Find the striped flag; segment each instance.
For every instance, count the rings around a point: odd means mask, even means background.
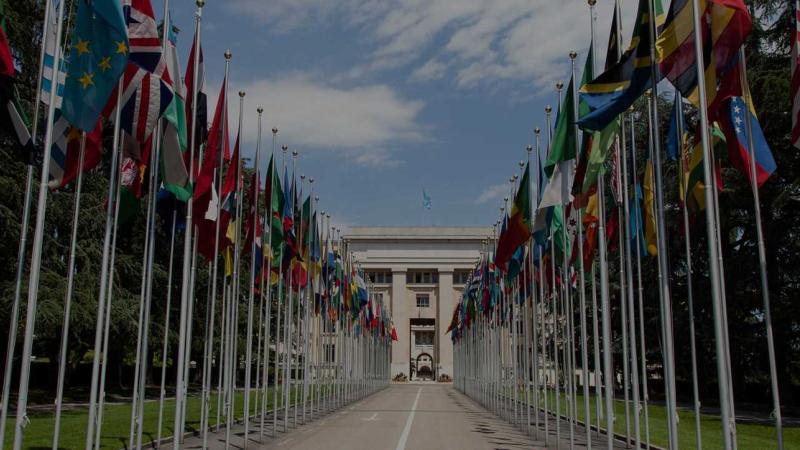
[[[52,0],[50,6],[48,13],[48,32],[45,38],[45,51],[42,70],[41,91],[41,100],[45,105],[49,105],[50,93],[52,88],[54,75],[54,57],[56,53],[57,17],[57,12],[60,0]],[[65,59],[63,49],[58,49],[60,57],[59,69],[57,75],[57,87],[55,104],[56,108],[60,108],[62,103],[67,63]]]
[[[48,187],[54,190],[61,189],[76,179],[78,173],[80,161],[80,149],[81,131],[71,125],[61,113],[57,110],[55,121],[53,125],[53,136],[55,137],[51,150]],[[101,154],[102,123],[99,119],[96,126],[91,132],[87,132],[82,171],[85,172],[92,169],[100,162]]]
[[[793,71],[791,87],[793,103],[792,106],[792,142],[795,147],[800,149],[800,0],[795,0],[795,24],[796,28],[793,41]]]
[[[743,0],[702,0],[699,5],[703,16],[701,20],[704,25],[700,31],[704,54],[705,87],[709,105],[714,103],[717,84],[729,70],[752,27],[752,21]],[[666,24],[656,43],[661,72],[693,105],[699,106],[697,70],[694,46],[695,36],[693,21],[693,9],[691,0],[676,0],[671,3]]]

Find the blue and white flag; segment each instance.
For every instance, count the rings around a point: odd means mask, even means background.
[[[422,194],[423,196],[423,200],[422,204],[425,209],[430,210],[431,210],[432,205],[431,201],[431,197],[427,194],[426,190],[423,188]]]
[[[45,105],[49,105],[50,97],[50,93],[52,88],[54,75],[54,57],[56,53],[57,19],[57,13],[60,1],[58,0],[51,0],[47,18],[48,22],[48,30],[45,39],[45,50],[43,62],[41,88],[41,100]],[[55,100],[56,107],[60,108],[62,103],[66,70],[66,62],[63,49],[58,49],[59,53],[59,68],[57,76],[57,88]]]

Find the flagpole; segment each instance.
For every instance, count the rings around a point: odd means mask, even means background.
[[[234,245],[234,255],[231,285],[231,295],[229,301],[231,311],[230,316],[231,320],[229,328],[229,363],[228,396],[226,430],[225,444],[227,448],[230,444],[231,429],[236,419],[235,414],[236,410],[235,405],[236,398],[235,391],[239,366],[238,345],[240,285],[241,245],[241,225],[243,210],[241,173],[242,165],[241,152],[238,152],[236,161],[231,162],[237,167],[236,192],[237,198],[235,214]],[[239,131],[241,128],[244,112],[243,106],[244,98],[244,91],[239,92],[240,102]],[[224,121],[227,117],[227,113],[224,113]],[[230,55],[229,49],[225,55]]]
[[[20,303],[22,288],[22,281],[25,271],[25,256],[27,248],[27,238],[30,216],[34,168],[33,162],[29,155],[26,172],[25,191],[23,199],[23,211],[17,257],[17,268],[15,282],[15,290],[10,317],[4,370],[2,398],[0,402],[0,443],[5,442],[5,437],[13,363],[18,329]],[[51,2],[46,0],[42,33],[43,38],[40,53],[34,104],[34,118],[32,124],[31,142],[35,148],[38,131],[39,111],[39,104],[41,100],[41,88],[48,30]],[[58,69],[54,67],[56,91],[58,84]]]
[[[56,75],[56,86],[51,89],[47,115],[42,167],[38,200],[28,287],[28,298],[19,385],[14,442],[14,450],[19,450],[22,445],[24,429],[27,422],[27,401],[31,359],[41,265],[48,186],[49,170],[55,111],[55,102],[58,80]],[[21,236],[17,274],[17,283],[9,333],[14,333],[14,338],[9,340],[9,351],[6,358],[2,412],[3,421],[0,436],[5,430],[12,364],[18,318],[21,278],[24,272],[25,230]],[[59,4],[57,23],[56,49],[60,49],[64,10],[64,2]],[[54,52],[54,73],[56,73],[60,64],[60,52]],[[23,213],[23,230],[27,227],[25,210],[29,211],[28,201],[26,201]],[[26,187],[26,197],[29,197],[30,182]],[[32,166],[28,165],[29,180],[32,174]],[[38,112],[38,100],[35,106]]]
[[[636,329],[633,286],[632,255],[630,246],[632,231],[630,225],[630,206],[629,189],[628,156],[626,149],[626,138],[623,127],[622,141],[623,145],[623,151],[619,158],[622,169],[623,200],[625,237],[623,241],[625,254],[626,272],[627,302],[626,321],[629,327],[630,363],[626,357],[626,367],[629,363],[632,386],[632,397],[634,408],[633,414],[634,436],[637,448],[641,448],[641,438],[639,410],[640,406],[639,389],[639,376],[636,364],[638,360],[636,340]],[[633,107],[629,111],[631,131],[634,125]],[[635,143],[631,137],[631,153],[635,155]],[[624,118],[620,121],[624,123]],[[622,323],[625,328],[626,323]]]
[[[657,235],[660,299],[661,318],[664,337],[664,356],[665,386],[668,416],[668,426],[669,446],[671,450],[678,449],[678,422],[676,399],[676,390],[672,306],[670,290],[670,279],[666,240],[664,194],[661,167],[661,138],[659,116],[657,107],[658,95],[658,68],[655,63],[657,55],[655,48],[655,42],[657,34],[655,0],[649,0],[648,4],[649,12],[649,28],[650,64],[652,84],[652,95],[649,106],[652,114],[653,132],[652,164],[655,178]]]
[[[61,343],[59,355],[59,366],[56,398],[55,402],[56,408],[54,422],[53,449],[58,450],[64,383],[71,311],[74,282],[75,262],[75,253],[77,237],[80,205],[80,197],[82,189],[83,167],[85,155],[86,133],[82,131],[81,136],[78,171],[74,194],[73,220],[70,244],[67,280],[67,288],[65,297]]]
[[[265,331],[265,350],[263,376],[263,388],[262,409],[260,427],[260,438],[263,442],[265,413],[268,409],[269,377],[269,357],[270,353],[269,344],[271,333],[271,320],[272,298],[271,265],[273,257],[272,250],[272,202],[273,196],[274,178],[276,173],[275,166],[275,159],[276,137],[278,131],[278,127],[272,127],[272,136],[271,170],[265,183],[270,182],[269,191],[271,196],[265,201],[267,208],[265,212],[265,232],[268,236],[267,241],[267,248],[263,250],[269,255],[266,259],[266,270],[261,280],[262,296],[264,291],[264,278],[266,278],[266,308]],[[275,383],[277,378],[274,374],[273,387],[273,394]]]
[[[648,403],[649,397],[647,363],[645,339],[643,290],[641,269],[642,243],[641,229],[642,225],[641,207],[637,203],[636,218],[637,227],[640,227],[635,234],[637,277],[638,303],[639,341],[639,349],[641,354],[640,367],[642,375],[642,399],[644,411],[644,422],[645,442],[647,447],[650,448],[649,417],[649,412]],[[632,178],[636,179],[638,170],[637,165],[635,147],[636,142],[634,120],[633,114],[631,114],[631,140],[632,144],[631,159]]]
[[[278,413],[282,396],[278,394],[278,381],[280,378],[280,369],[281,351],[280,347],[281,337],[282,312],[285,301],[282,288],[284,283],[282,258],[283,256],[283,247],[285,247],[285,238],[284,243],[281,247],[281,250],[277,256],[279,259],[278,265],[279,271],[277,297],[277,302],[278,310],[276,320],[276,351],[273,374],[274,378],[273,395],[273,419],[272,424],[274,438],[277,434],[277,429]],[[282,164],[285,173],[286,167],[286,158],[288,146],[284,144],[281,146],[282,154]]]
[[[759,258],[759,267],[764,315],[764,321],[767,338],[767,344],[770,373],[770,378],[777,443],[779,450],[783,450],[783,439],[782,420],[774,343],[771,314],[765,243],[764,242],[759,188],[757,183],[756,160],[753,135],[753,128],[751,116],[749,109],[752,101],[747,80],[747,71],[744,47],[739,49],[740,74],[745,106],[745,129],[747,134],[750,177],[750,182],[754,203],[754,208]]]
[[[256,231],[258,227],[257,221],[259,220],[258,211],[258,205],[260,186],[259,166],[260,162],[263,108],[259,107],[257,110],[258,116],[258,128],[256,148],[255,167],[255,186],[251,187],[254,193],[252,209],[253,207],[251,231],[252,235],[250,268],[251,272],[250,282],[248,288],[249,295],[248,300],[245,371],[244,412],[244,441],[243,448],[247,448],[247,444],[249,439],[250,411],[251,370],[252,348],[254,288],[256,279],[256,239],[261,237],[256,235]],[[244,90],[239,95],[243,96]],[[240,124],[241,122],[241,112],[240,114]]]
[[[172,219],[172,224],[170,238],[170,251],[169,264],[167,278],[167,285],[165,315],[163,333],[163,337],[161,365],[161,376],[157,435],[155,443],[157,449],[161,447],[161,437],[163,418],[164,401],[166,393],[165,385],[169,330],[172,290],[172,278],[177,216],[177,207],[173,210]]]
[[[596,406],[597,434],[600,435],[601,431],[601,422],[603,418],[603,391],[601,383],[602,379],[602,375],[605,368],[601,369],[600,346],[598,312],[596,289],[596,277],[594,260],[592,261],[591,268],[592,290],[592,309],[594,360],[594,369]],[[590,15],[590,23],[591,45],[594,46],[595,38],[595,10],[596,0],[588,0]],[[600,208],[602,208],[602,214],[605,214],[604,204],[599,201],[600,197],[604,190],[604,175],[602,170],[598,175],[597,187],[598,207],[598,217],[600,214]],[[598,239],[603,242],[603,249],[605,244],[605,218],[601,219],[598,218]],[[592,59],[591,64],[593,71],[596,69],[596,61],[595,52],[592,50],[591,55]],[[617,47],[621,48],[620,42],[621,38],[617,31],[618,39]],[[602,258],[605,258],[605,249],[601,253]],[[618,2],[615,1],[617,10],[619,10]],[[590,423],[587,419],[587,427]]]
[[[110,252],[110,259],[108,265],[104,268],[108,273],[107,278],[106,297],[103,307],[98,312],[98,318],[103,313],[103,325],[101,338],[102,346],[99,350],[96,346],[95,349],[95,355],[102,355],[102,361],[100,365],[97,417],[95,427],[94,448],[99,450],[103,420],[103,416],[105,401],[105,386],[107,367],[107,359],[111,312],[111,305],[113,298],[113,275],[115,264],[118,232],[118,228],[121,190],[122,184],[116,182],[114,209],[112,221],[112,228]],[[124,141],[126,136],[124,134],[120,136],[119,153],[121,153],[125,147]],[[121,179],[122,166],[120,165],[117,169]]]
[[[694,317],[692,271],[691,233],[687,207],[688,196],[686,178],[686,166],[682,140],[684,132],[683,106],[680,92],[676,88],[675,93],[675,107],[677,115],[676,140],[679,146],[679,154],[677,155],[676,166],[679,176],[680,190],[684,196],[681,208],[684,234],[685,250],[686,278],[688,302],[690,344],[692,377],[693,405],[695,417],[695,436],[696,448],[701,449],[702,445],[699,389],[698,384],[696,352],[695,324]],[[633,117],[631,117],[631,127],[633,127]]]
[[[179,450],[183,440],[184,423],[182,414],[184,401],[182,393],[184,389],[183,368],[186,350],[186,334],[187,322],[191,319],[188,315],[189,304],[193,301],[193,292],[191,292],[190,271],[192,263],[193,221],[193,194],[187,200],[184,240],[181,296],[178,349],[176,372],[176,397],[173,430],[173,449]],[[205,0],[195,0],[197,8],[195,14],[195,22],[196,30],[194,39],[197,44],[196,52],[193,64],[192,109],[192,130],[189,130],[190,134],[189,184],[194,183],[195,150],[196,144],[198,85],[202,12]]]

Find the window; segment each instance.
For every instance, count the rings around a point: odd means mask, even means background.
[[[418,294],[416,297],[416,306],[419,308],[428,308],[430,305],[430,300],[428,295],[426,294]]]
[[[407,271],[406,282],[408,284],[438,284],[438,273],[433,271]]]
[[[391,272],[387,271],[369,271],[367,274],[370,282],[374,284],[391,284],[392,280],[392,276]]]
[[[453,281],[454,285],[464,285],[468,283],[470,278],[471,272],[467,270],[459,270],[454,272]]]
[[[335,362],[336,353],[335,352],[335,344],[325,344],[324,346],[325,360],[326,363],[331,363]]]
[[[431,331],[415,331],[415,344],[418,346],[434,346],[434,333]]]
[[[376,304],[379,305],[383,304],[383,293],[382,293],[377,292],[372,294],[373,296],[373,298]]]

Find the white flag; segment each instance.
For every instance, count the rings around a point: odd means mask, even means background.
[[[573,199],[571,190],[575,174],[575,159],[560,162],[555,168],[545,190],[538,207],[540,210],[551,206],[562,205],[570,203]]]

